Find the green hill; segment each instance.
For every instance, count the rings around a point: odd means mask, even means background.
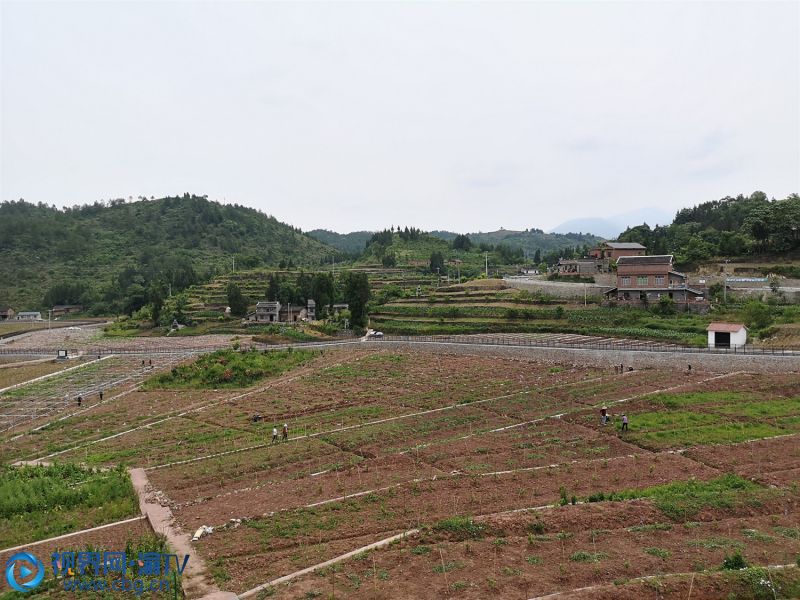
[[[501,229],[497,231],[472,233],[466,234],[475,245],[486,244],[496,245],[501,244],[523,250],[528,256],[532,256],[537,250],[543,255],[551,252],[555,252],[568,248],[596,245],[602,238],[591,234],[571,233],[564,234],[546,233],[538,229],[530,229],[518,231]],[[435,231],[430,234],[451,242],[457,234],[447,231]]]
[[[323,229],[317,229],[308,232],[309,235],[321,242],[339,250],[343,253],[351,255],[360,255],[364,250],[367,242],[373,234],[373,232],[365,231],[359,231],[343,234]]]
[[[140,306],[152,295],[178,291],[232,269],[234,261],[237,269],[271,266],[297,266],[314,267],[325,262],[334,250],[300,231],[256,210],[236,205],[225,205],[187,194],[183,196],[130,202],[119,200],[63,209],[20,201],[0,203],[0,305],[10,305],[16,310],[43,308],[60,303],[82,303],[97,313],[111,314]]]
[[[649,254],[674,254],[678,263],[696,263],[713,257],[770,256],[784,258],[800,253],[800,196],[793,194],[782,200],[768,199],[764,192],[755,192],[748,197],[741,195],[703,203],[693,207],[680,210],[671,225],[651,227],[645,224],[630,228],[619,236],[619,241],[637,242],[647,246]]]

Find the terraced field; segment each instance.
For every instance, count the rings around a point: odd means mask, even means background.
[[[3,461],[46,459],[106,468],[120,465],[143,468],[157,501],[172,512],[177,529],[190,534],[203,524],[214,529],[192,545],[215,587],[245,597],[439,598],[542,597],[556,593],[575,598],[659,598],[795,597],[800,591],[796,564],[800,553],[800,450],[800,379],[797,374],[675,372],[656,369],[626,372],[487,356],[396,350],[376,344],[326,349],[294,368],[243,389],[140,390],[41,428],[46,418],[35,418],[3,437]],[[272,442],[272,428],[288,424],[289,440]],[[612,421],[600,424],[600,407],[606,406]],[[629,418],[629,431],[620,428],[623,413]],[[723,569],[723,565],[749,567],[743,570]]]

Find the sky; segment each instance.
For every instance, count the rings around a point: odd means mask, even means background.
[[[0,1],[0,200],[20,199],[64,206],[131,196],[161,197],[189,192],[223,202],[251,206],[302,229],[326,228],[342,232],[402,225],[459,231],[538,228],[547,230],[570,218],[607,216],[650,207],[669,212],[725,196],[761,190],[778,199],[800,191],[800,2],[609,2],[605,1],[479,2],[134,2]]]

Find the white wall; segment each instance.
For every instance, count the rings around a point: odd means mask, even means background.
[[[730,347],[736,347],[743,346],[746,344],[747,336],[747,332],[744,327],[737,332],[732,332],[730,335]],[[708,335],[708,347],[712,348],[715,347],[715,332],[709,330]]]

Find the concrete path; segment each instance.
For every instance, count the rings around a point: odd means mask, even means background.
[[[201,598],[207,600],[233,600],[237,598],[236,594],[220,591],[208,577],[205,563],[201,557],[197,555],[191,545],[190,536],[177,528],[174,524],[173,515],[169,507],[160,505],[144,470],[140,468],[130,469],[130,477],[139,499],[140,508],[155,532],[164,534],[171,549],[178,555],[189,555],[190,559],[183,574],[182,587],[188,598]]]

